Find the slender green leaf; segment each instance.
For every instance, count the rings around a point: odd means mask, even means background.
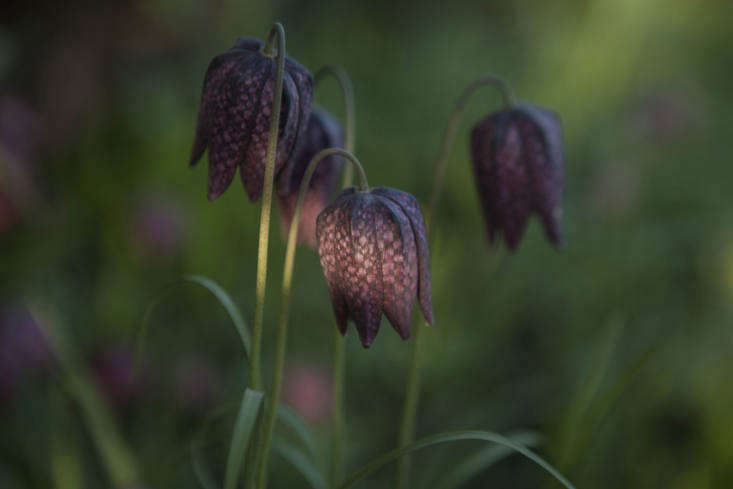
[[[317,449],[317,445],[316,438],[307,422],[293,410],[286,405],[280,404],[277,409],[277,414],[280,420],[292,429],[296,433],[307,449],[311,458],[315,458]]]
[[[459,487],[464,483],[509,455],[515,453],[513,449],[502,445],[491,445],[478,451],[454,467],[445,476],[441,478],[437,484],[430,486],[434,489],[450,489]],[[507,438],[516,443],[526,446],[533,446],[539,443],[540,437],[534,433],[526,432],[507,436]]]
[[[195,275],[185,275],[181,281],[169,285],[159,292],[151,301],[146,310],[138,333],[135,366],[139,365],[153,310],[161,301],[165,297],[176,288],[187,283],[192,283],[197,284],[207,289],[220,303],[226,310],[240,337],[245,353],[246,358],[249,360],[250,355],[251,341],[250,334],[242,315],[239,309],[224,288],[214,281],[206,277]]]
[[[263,393],[246,388],[235,424],[225,471],[224,489],[235,489],[247,451],[250,439],[258,420],[259,414],[263,401]]]
[[[273,441],[273,449],[301,473],[313,489],[325,489],[326,485],[325,480],[322,474],[316,467],[309,457],[295,446],[289,443],[280,437],[276,436]]]
[[[202,286],[211,292],[219,301],[226,310],[235,326],[240,336],[247,358],[250,356],[251,344],[251,338],[242,315],[239,309],[233,301],[230,296],[219,284],[208,278],[197,275],[188,275],[183,277],[184,279]]]
[[[233,406],[229,405],[235,403],[228,403],[214,409],[207,414],[200,428],[192,440],[190,447],[190,454],[195,476],[203,489],[218,489],[219,487],[206,461],[204,454],[204,449],[207,445],[206,439],[208,434],[209,428],[213,421],[219,418],[224,414],[230,411]]]
[[[438,434],[421,439],[406,446],[386,453],[363,466],[346,479],[340,488],[345,489],[352,487],[360,480],[376,471],[385,465],[398,459],[405,454],[438,444],[464,440],[480,440],[492,442],[509,448],[523,455],[543,468],[568,489],[575,489],[571,483],[547,462],[542,458],[524,446],[496,433],[485,431],[457,431]]]
[[[194,473],[198,482],[203,489],[218,489],[218,486],[204,458],[202,448],[202,444],[193,442],[191,444],[191,457]]]

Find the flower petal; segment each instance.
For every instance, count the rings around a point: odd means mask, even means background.
[[[346,333],[348,314],[348,305],[346,301],[346,296],[343,289],[345,285],[341,279],[342,275],[341,267],[346,265],[350,260],[348,254],[344,255],[343,243],[348,243],[348,235],[343,233],[344,223],[346,223],[343,201],[338,201],[328,207],[317,217],[316,232],[318,240],[318,250],[320,261],[327,283],[338,328],[342,334]]]
[[[267,58],[256,59],[254,55],[250,55],[250,63],[239,60],[212,96],[212,104],[211,135],[209,156],[210,166],[209,199],[213,200],[224,192],[229,186],[244,155],[244,149],[250,141],[251,127],[254,112],[259,107],[262,88],[267,78],[270,67]]]
[[[380,253],[381,271],[383,290],[383,311],[394,328],[403,339],[409,338],[413,304],[417,294],[418,277],[417,253],[414,235],[408,218],[397,204],[386,198],[379,197],[380,208],[376,216],[376,235],[378,248]]]
[[[347,282],[347,298],[349,305],[350,315],[356,325],[362,343],[365,348],[370,346],[377,334],[380,325],[382,313],[382,282],[375,228],[376,209],[374,197],[364,192],[357,192],[348,198],[349,210],[351,257],[351,261],[346,271],[345,278]]]
[[[390,187],[374,187],[371,192],[388,198],[397,204],[409,219],[414,236],[416,245],[418,262],[418,297],[422,312],[428,324],[433,324],[433,317],[431,293],[430,266],[430,261],[428,243],[424,220],[419,204],[413,196],[405,192]]]

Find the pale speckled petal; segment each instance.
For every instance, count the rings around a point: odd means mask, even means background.
[[[377,194],[388,198],[397,204],[409,219],[414,236],[417,250],[418,262],[418,299],[424,316],[428,324],[434,324],[432,306],[429,250],[424,218],[418,202],[412,195],[396,189],[387,187],[375,187],[372,191]]]
[[[393,327],[403,339],[407,339],[410,333],[412,310],[417,293],[418,278],[417,253],[414,235],[408,218],[397,204],[386,198],[379,198],[380,208],[376,218],[377,243],[380,254],[383,288],[383,311]]]

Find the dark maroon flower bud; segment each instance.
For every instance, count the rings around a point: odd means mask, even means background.
[[[334,147],[342,148],[344,144],[344,133],[338,122],[325,111],[313,109],[306,130],[295,155],[279,175],[277,185],[281,219],[284,235],[289,230],[297,201],[301,182],[308,165],[313,157],[322,150]],[[301,210],[298,234],[298,241],[303,242],[312,248],[316,248],[316,218],[329,202],[332,195],[338,184],[338,176],[343,162],[339,156],[331,155],[319,162],[309,184]]]
[[[214,200],[228,188],[239,165],[243,184],[250,200],[254,202],[259,199],[263,186],[270,119],[276,73],[276,58],[263,54],[264,42],[251,38],[240,38],[230,50],[214,58],[208,68],[205,76],[195,140],[190,163],[193,167],[208,147],[209,153],[209,199]],[[275,176],[293,154],[298,139],[309,117],[313,88],[312,76],[306,69],[290,58],[286,58],[279,128]]]
[[[377,187],[365,192],[352,187],[343,191],[317,218],[318,251],[328,286],[339,330],[345,335],[348,319],[354,320],[363,346],[368,348],[376,337],[383,312],[403,340],[409,337],[413,302],[417,295],[424,316],[429,325],[433,322],[428,248],[424,221],[418,202],[410,194],[388,187]]]
[[[564,180],[564,154],[560,121],[554,112],[528,105],[521,104],[493,114],[476,125],[472,132],[472,152],[476,181],[486,222],[490,243],[493,244],[497,231],[501,231],[510,250],[514,250],[520,241],[531,212],[536,212],[541,217],[548,239],[558,247],[562,245],[561,228],[561,203]]]

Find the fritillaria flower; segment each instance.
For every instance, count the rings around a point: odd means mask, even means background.
[[[494,243],[496,233],[501,232],[509,249],[514,250],[520,241],[530,214],[535,211],[542,220],[547,237],[556,246],[562,246],[561,227],[561,204],[564,175],[564,154],[560,121],[554,112],[524,104],[520,104],[492,114],[474,127],[471,142],[475,176],[485,218],[490,243]]]
[[[190,161],[191,167],[198,162],[208,147],[209,153],[209,179],[208,198],[213,201],[227,189],[239,167],[242,181],[251,202],[258,200],[262,192],[271,112],[276,74],[276,58],[263,53],[264,42],[251,38],[240,38],[230,50],[214,58],[208,67],[204,82],[195,140]],[[275,171],[276,176],[293,154],[299,137],[309,116],[313,89],[312,75],[294,60],[286,57]]]
[[[281,219],[284,235],[289,230],[297,201],[300,185],[309,162],[321,150],[334,147],[344,147],[344,133],[338,122],[325,111],[314,109],[311,113],[307,127],[296,153],[292,160],[281,172],[278,178],[277,187]],[[301,211],[298,233],[298,240],[305,243],[312,248],[316,248],[316,218],[328,203],[337,185],[342,162],[339,156],[333,155],[325,158],[319,163],[311,178],[309,186],[306,192]]]
[[[318,252],[329,290],[339,330],[345,335],[348,319],[354,320],[363,347],[369,347],[377,335],[383,312],[401,337],[407,339],[410,333],[411,314],[414,300],[418,298],[423,314],[429,325],[433,322],[428,248],[424,221],[418,202],[409,194],[392,188],[377,187],[367,191],[358,191],[353,187],[344,190],[317,218]]]

